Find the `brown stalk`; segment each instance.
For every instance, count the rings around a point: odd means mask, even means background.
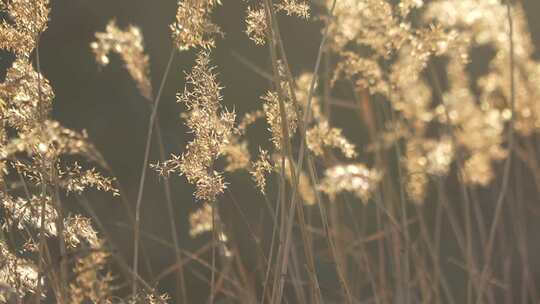
[[[395,249],[400,249],[403,254],[396,253],[396,259],[402,256],[402,261],[396,260],[397,267],[403,267],[399,271],[402,275],[402,277],[398,276],[401,280],[398,285],[398,293],[397,295],[399,298],[404,297],[405,304],[410,302],[409,287],[409,281],[411,280],[410,271],[410,260],[409,256],[410,242],[410,236],[407,221],[408,216],[407,212],[406,199],[403,184],[403,176],[401,164],[402,162],[401,158],[402,152],[399,142],[395,142],[394,148],[395,156],[398,164],[397,169],[399,185],[399,203],[401,215],[401,226],[403,233],[404,245],[400,245],[401,241],[398,237],[395,240]],[[397,121],[394,111],[391,108],[389,112],[391,121]]]
[[[114,243],[112,238],[101,221],[96,214],[94,210],[88,202],[84,196],[80,196],[78,201],[88,213],[92,218],[95,222],[97,226],[105,236],[105,239],[108,240],[109,252],[116,262],[126,279],[137,281],[141,285],[144,290],[150,294],[155,294],[154,289],[142,278],[136,273],[132,269],[129,265],[119,253],[118,247]]]
[[[292,193],[291,205],[286,229],[284,249],[284,253],[280,255],[283,261],[278,264],[280,269],[281,275],[277,291],[276,297],[273,297],[274,301],[280,302],[283,291],[284,277],[286,273],[287,265],[287,253],[289,249],[292,229],[292,221],[294,217],[294,206],[296,203],[296,198],[298,194],[297,189],[299,182],[299,178],[303,163],[304,154],[307,154],[308,160],[310,156],[305,150],[305,127],[310,120],[312,98],[325,43],[328,33],[328,25],[327,25],[320,44],[309,92],[306,110],[302,121],[299,125],[301,136],[301,142],[300,149],[298,153],[298,162],[296,170],[296,176],[291,174],[294,180]],[[288,83],[291,94],[294,99],[294,93],[292,77],[287,63],[283,45],[279,36],[279,29],[273,13],[273,9],[267,0],[266,4],[268,20],[272,21],[271,23],[273,30],[278,36],[279,41],[278,45],[282,54],[282,58],[284,58],[287,74],[290,79]],[[304,242],[304,247],[306,250],[306,243],[308,246],[310,242],[306,242],[307,235],[304,231],[303,214],[302,207],[298,206],[300,225]],[[310,249],[306,253],[309,265],[312,270],[309,272],[314,273],[313,260]],[[351,293],[346,291],[349,301],[351,301]],[[330,14],[332,14],[336,1],[334,0]],[[316,285],[318,285],[316,276],[311,276],[315,281]],[[317,287],[315,294],[319,292]],[[313,179],[313,174],[310,175]]]
[[[52,162],[51,167],[50,168],[53,186],[53,199],[58,216],[56,223],[58,236],[59,240],[60,260],[60,279],[61,287],[60,293],[62,297],[62,301],[67,300],[67,290],[68,282],[67,263],[66,259],[67,257],[67,253],[65,241],[64,236],[64,218],[62,205],[60,200],[60,196],[58,186],[58,182],[56,169],[54,166],[56,160]]]
[[[210,293],[208,303],[213,304],[214,302],[214,298],[215,290],[214,290],[216,267],[216,246],[212,246],[211,270],[210,291]],[[217,245],[217,232],[216,226],[217,228],[216,212],[215,208],[216,209],[214,205],[213,204],[211,209],[212,213],[212,242]]]
[[[433,268],[433,275],[435,294],[439,295],[439,285],[442,286],[444,294],[445,294],[447,303],[456,303],[453,295],[449,287],[444,271],[441,271],[439,254],[438,247],[434,246],[433,242],[430,237],[428,232],[428,228],[421,208],[417,206],[417,213],[419,214],[420,224],[420,231],[426,245],[427,249],[429,255],[432,260]]]
[[[284,105],[285,95],[282,91],[281,84],[281,79],[278,69],[278,58],[275,51],[276,41],[274,36],[279,31],[275,26],[275,17],[273,13],[273,6],[269,1],[265,1],[266,20],[269,20],[270,28],[267,32],[269,43],[270,54],[272,59],[272,66],[275,80],[275,84],[279,99],[278,99],[281,122],[282,142],[282,183],[285,179],[285,173],[283,172],[285,165],[285,157],[287,157],[290,165],[290,173],[293,180],[297,180],[296,173],[293,167],[294,162],[290,145],[290,135],[288,132],[288,124]],[[294,213],[297,209],[301,212],[301,206],[297,202],[295,185],[293,184],[291,204],[289,208],[288,217],[282,216],[282,221],[287,220],[286,224],[280,225],[280,239],[285,239],[284,246],[280,245],[278,251],[278,261],[281,265],[288,264],[289,252],[288,248],[290,244],[291,235],[288,230],[292,230],[292,223],[295,216]],[[286,268],[278,267],[278,272],[275,277],[274,290],[272,298],[272,302],[281,302],[281,300],[286,273]],[[299,218],[304,244],[304,248],[308,262],[312,265],[311,253],[306,238],[304,218],[303,213],[299,213]],[[312,286],[312,291],[311,295],[317,295],[318,284],[314,282],[317,287]],[[286,197],[283,190],[281,201],[284,204]],[[282,212],[285,212],[285,208],[282,208]],[[291,229],[284,229],[289,226]],[[321,301],[317,300],[317,303]]]
[[[490,230],[485,252],[485,257],[484,266],[480,278],[476,302],[478,304],[481,302],[486,283],[485,283],[488,271],[490,266],[495,238],[497,229],[501,216],[503,207],[503,203],[506,197],[509,183],[511,166],[511,161],[513,153],[514,143],[515,108],[515,103],[516,99],[515,92],[515,77],[514,73],[515,69],[514,46],[513,38],[514,32],[512,13],[512,9],[509,0],[506,1],[507,14],[507,18],[509,26],[509,40],[510,58],[509,62],[510,74],[510,90],[511,118],[509,123],[508,136],[508,155],[505,161],[501,189],[498,195],[494,217]]]
[[[467,263],[469,278],[467,288],[467,302],[471,304],[473,295],[473,285],[477,285],[478,283],[470,274],[476,272],[476,261],[473,253],[472,226],[470,208],[471,210],[471,205],[468,188],[463,177],[463,166],[464,162],[462,152],[458,150],[456,154],[457,176],[458,182],[463,200],[463,215],[465,223],[464,231],[462,234],[454,213],[448,208],[451,208],[447,202],[446,208],[449,213],[449,218],[456,237],[463,236],[460,246]],[[433,66],[429,66],[429,72],[434,84],[435,91],[440,99],[440,100],[444,102],[442,88],[439,79]],[[458,140],[456,137],[452,126],[447,126],[446,131],[449,135],[454,146],[458,147]],[[444,107],[444,113],[446,121],[451,121],[446,107]]]
[[[163,185],[167,207],[167,211],[175,251],[176,261],[178,265],[182,265],[182,256],[180,251],[179,240],[174,217],[174,210],[172,200],[171,188],[169,179],[165,178],[163,182]],[[187,303],[187,293],[185,287],[184,271],[183,267],[179,267],[177,274],[177,295],[179,299],[182,299],[183,303]],[[159,114],[156,114],[155,129],[156,127],[156,136],[158,144],[160,159],[162,162],[166,160],[165,148],[163,140],[162,132],[159,120]],[[153,109],[153,104],[151,104],[152,100],[149,100],[149,108],[151,112]],[[151,96],[149,97],[153,99],[155,97]]]
[[[133,271],[136,277],[138,275],[138,263],[139,249],[140,227],[140,219],[141,215],[140,212],[144,190],[144,186],[146,177],[146,173],[148,165],[153,131],[158,112],[158,108],[165,83],[170,71],[176,50],[172,47],[166,68],[162,78],[158,92],[153,104],[152,112],[150,118],[144,154],[143,166],[141,172],[138,194],[136,203],[135,216],[134,238],[133,259]],[[134,279],[132,287],[132,296],[137,295],[137,281]]]
[[[42,200],[41,209],[40,224],[39,243],[40,251],[39,249],[38,276],[36,296],[35,298],[37,304],[41,302],[40,301],[42,290],[42,286],[41,282],[43,277],[44,261],[43,254],[46,248],[44,227],[45,225],[45,201],[43,198],[46,194],[46,186],[44,182],[41,191],[41,196]],[[40,53],[39,48],[39,36],[36,43],[35,55],[36,65],[38,75],[38,98],[41,105],[42,98],[41,73]]]
[[[527,243],[528,235],[527,224],[527,218],[525,212],[525,199],[523,196],[523,192],[516,189],[515,192],[516,200],[516,204],[510,204],[510,211],[516,209],[513,213],[513,217],[515,236],[518,242],[518,250],[522,263],[522,275],[524,283],[522,286],[522,303],[527,302],[527,298],[529,295],[532,302],[538,302],[538,295],[535,287],[536,283],[534,278],[531,274],[530,269],[530,261]],[[518,185],[522,185],[523,175],[523,166],[517,166],[516,183]]]

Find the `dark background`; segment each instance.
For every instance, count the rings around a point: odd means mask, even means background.
[[[158,87],[171,49],[169,25],[175,18],[177,3],[173,0],[74,0],[52,1],[52,12],[49,28],[42,37],[40,51],[43,75],[49,79],[56,93],[53,117],[69,128],[77,130],[86,129],[91,140],[102,153],[126,192],[126,199],[135,205],[149,118],[149,109],[146,101],[139,94],[118,56],[112,56],[110,65],[102,69],[96,64],[89,46],[96,31],[103,31],[109,20],[116,19],[120,28],[131,24],[139,26],[144,34],[146,50],[150,57],[152,81],[154,88]],[[239,62],[233,54],[238,53],[268,70],[267,48],[255,47],[244,35],[245,2],[241,1],[225,1],[224,6],[217,9],[215,20],[226,34],[225,39],[219,40],[213,55],[213,63],[218,66],[225,104],[240,113],[260,107],[259,96],[269,88],[267,81]],[[167,152],[181,153],[189,138],[178,115],[184,108],[175,102],[175,94],[183,89],[184,71],[189,71],[194,59],[194,52],[184,52],[177,55],[165,87],[159,113]],[[320,24],[299,21],[294,18],[282,18],[280,22],[290,63],[295,74],[312,69],[320,39]],[[131,230],[122,225],[128,223],[126,211],[120,200],[101,193],[88,193],[89,200],[128,262],[132,262],[131,257],[133,239]],[[142,207],[142,229],[169,242],[171,238],[166,206],[159,178],[151,171],[148,175]],[[198,206],[192,197],[193,188],[181,178],[171,178],[177,228],[182,247],[193,251],[208,241],[207,235],[193,240],[188,235],[187,215]],[[144,276],[151,277],[173,263],[174,257],[170,249],[147,239],[142,239],[152,265],[152,274],[141,265]],[[235,187],[235,181],[246,184],[246,176],[233,176],[230,180],[232,193],[248,216],[256,210],[255,203],[262,201],[251,187]],[[201,303],[206,299],[208,284],[187,273],[187,286],[192,303]],[[540,0],[524,0],[535,42],[539,41],[540,29],[538,17]],[[175,286],[173,276],[159,287],[167,292]],[[363,135],[354,128],[348,128],[346,135],[356,139]],[[8,56],[0,59],[0,67],[10,65]],[[73,211],[79,210],[75,201],[68,199]],[[336,112],[334,119],[340,120],[348,115]],[[153,151],[151,158],[154,163],[158,158],[157,151]],[[197,272],[204,269],[192,266]]]

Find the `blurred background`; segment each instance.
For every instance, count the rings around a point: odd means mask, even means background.
[[[144,36],[146,50],[150,58],[153,88],[158,88],[171,48],[169,25],[175,18],[177,3],[173,0],[150,1],[146,0],[80,0],[58,1],[52,0],[52,13],[49,28],[43,35],[40,48],[43,75],[49,79],[56,94],[53,117],[67,127],[77,130],[86,129],[91,140],[102,153],[124,190],[126,199],[133,207],[136,201],[149,117],[149,108],[146,100],[141,96],[118,56],[111,56],[111,63],[105,68],[98,67],[89,46],[96,31],[103,31],[110,20],[115,19],[121,28],[131,24],[140,27]],[[269,88],[268,80],[254,72],[243,61],[249,61],[269,71],[268,53],[266,47],[256,47],[246,38],[244,20],[246,5],[243,1],[225,1],[224,5],[216,10],[215,19],[225,33],[224,39],[218,41],[217,47],[212,53],[213,62],[218,68],[219,78],[223,86],[224,104],[241,114],[260,107],[259,97]],[[148,237],[152,235],[172,244],[165,199],[161,179],[152,171],[148,172],[142,207],[142,230],[147,234],[142,243],[144,255],[151,267],[141,264],[141,273],[150,280],[175,262],[173,250]],[[246,230],[264,228],[264,221],[259,221],[258,211],[261,207],[262,198],[249,183],[249,177],[239,174],[229,177],[230,191],[219,204],[226,222],[235,222],[235,234],[246,253],[246,265],[250,265],[250,245]],[[184,107],[176,103],[175,94],[184,88],[184,72],[188,72],[194,61],[194,52],[184,52],[177,55],[164,88],[159,114],[166,152],[180,154],[190,139],[179,116]],[[320,23],[315,21],[310,23],[287,17],[280,19],[287,54],[294,74],[312,70],[320,40]],[[89,192],[87,197],[126,261],[131,262],[133,236],[126,211],[120,200],[104,194]],[[183,178],[171,177],[174,211],[181,247],[193,252],[209,241],[210,234],[193,239],[189,237],[188,214],[198,207],[192,196],[193,189]],[[203,303],[208,294],[208,284],[196,274],[208,274],[207,269],[193,262],[186,271],[186,285],[192,303]],[[346,124],[345,135],[360,143],[364,134],[353,113],[334,111],[332,119],[339,124]],[[540,39],[540,0],[522,0],[530,19],[532,36],[538,47]],[[174,297],[175,276],[170,276],[161,281],[159,288]],[[2,72],[10,63],[10,56],[1,56]],[[81,211],[74,199],[67,197],[72,211]],[[154,144],[150,162],[155,163],[159,157]],[[335,283],[332,276],[321,280],[331,288]],[[536,262],[535,274],[540,275],[540,263]],[[245,222],[246,217],[253,226],[247,227]],[[254,132],[266,132],[262,126]],[[229,204],[232,199],[239,204]]]

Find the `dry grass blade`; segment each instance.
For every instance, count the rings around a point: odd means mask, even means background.
[[[157,116],[162,93],[172,65],[176,51],[174,48],[172,48],[160,85],[156,98],[153,104],[152,112],[150,117],[144,154],[143,166],[142,166],[138,192],[137,197],[135,211],[134,244],[133,261],[133,271],[136,277],[138,274],[138,265],[140,233],[141,206],[143,197],[146,177],[146,172],[149,164],[149,160],[152,137],[154,126]],[[137,295],[137,282],[134,279],[132,289],[132,296]]]
[[[530,230],[536,230],[540,209],[535,205],[540,189],[540,66],[537,24],[533,21],[539,1],[481,0],[258,0],[231,2],[216,0],[177,0],[171,16],[154,19],[150,28],[124,25],[125,18],[149,8],[158,15],[160,4],[136,0],[102,29],[96,28],[92,43],[69,36],[86,37],[86,26],[100,23],[94,13],[110,5],[60,6],[46,0],[0,0],[0,48],[4,64],[0,76],[0,303],[127,303],[131,304],[202,303],[412,303],[456,303],[537,302],[540,297],[535,285],[540,279],[533,256],[540,254]],[[117,101],[133,93],[143,98],[148,114],[140,159],[132,152],[140,125],[125,115],[142,110]],[[181,57],[182,77],[176,96],[177,106],[160,115],[178,51]],[[168,27],[171,51],[154,91],[150,70]],[[125,81],[110,81],[116,72],[88,74],[87,60],[104,68],[114,56],[122,62]],[[165,146],[184,145],[169,156]],[[82,21],[64,31],[74,15]],[[173,111],[183,125],[168,122]],[[161,204],[145,206],[148,198]],[[143,31],[153,35],[143,42]],[[150,162],[154,149],[159,160]],[[130,199],[128,188],[137,193]]]

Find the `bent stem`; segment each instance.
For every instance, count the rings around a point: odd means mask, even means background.
[[[135,215],[134,240],[133,257],[133,273],[136,278],[138,275],[138,262],[139,250],[140,228],[140,211],[142,203],[142,199],[144,191],[144,187],[149,159],[150,150],[154,125],[157,117],[158,109],[162,93],[166,80],[168,77],[176,51],[173,46],[171,51],[165,71],[163,75],[158,93],[155,100],[149,123],[143,162],[140,179],[136,204]],[[137,280],[134,280],[132,287],[132,296],[135,297],[137,293]]]

